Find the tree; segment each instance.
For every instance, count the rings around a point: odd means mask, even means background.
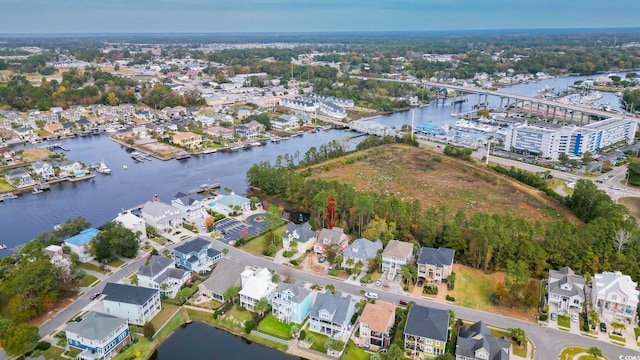
[[[564,164],[568,163],[570,159],[569,159],[568,155],[564,153],[560,153],[558,157],[558,161],[562,164]]]
[[[130,279],[131,285],[135,285],[136,287],[138,284],[138,278],[137,274],[133,274],[135,275],[132,275]]]
[[[456,321],[456,315],[453,309],[448,309],[449,317],[449,328],[452,328]]]
[[[455,360],[455,356],[449,353],[446,353],[441,355],[437,357],[436,356],[436,360]]]
[[[526,334],[524,330],[520,328],[509,328],[508,331],[511,338],[518,343],[519,346],[523,346],[521,345],[526,344],[527,340]]]
[[[616,333],[620,334],[622,330],[626,329],[626,325],[620,322],[614,321],[615,322],[611,322],[610,326],[612,327],[614,333]],[[620,329],[620,331],[615,331],[618,329]]]
[[[582,162],[586,164],[586,163],[590,163],[594,161],[595,161],[592,154],[588,151],[584,153],[582,158]]]
[[[299,325],[293,324],[290,328],[290,336],[297,338],[299,333],[301,329]]]
[[[237,297],[239,292],[241,289],[241,287],[239,286],[232,286],[228,288],[223,295],[224,297],[227,301],[230,300],[233,302],[231,303],[235,302],[235,298]]]
[[[329,244],[329,245],[325,247],[325,254],[327,258],[327,260],[330,264],[334,264],[338,255],[340,254],[341,250],[341,248],[339,244]]]
[[[109,92],[106,99],[107,104],[111,106],[115,106],[119,105],[120,101],[120,100],[117,95],[113,92]]]
[[[623,246],[631,241],[631,236],[632,234],[628,231],[624,229],[619,229],[615,231],[615,243],[617,251],[619,254],[621,251]]]
[[[150,322],[148,322],[144,324],[143,329],[143,335],[150,341],[153,337],[156,331],[154,325]]]
[[[0,339],[2,339],[9,328],[15,325],[11,320],[0,317]]]
[[[596,310],[593,309],[588,312],[589,320],[592,325],[592,328],[595,328],[596,324],[598,324],[600,321],[598,314]]]
[[[93,250],[97,261],[105,262],[119,256],[131,258],[138,254],[139,244],[136,234],[129,229],[125,228],[120,222],[108,222],[103,225],[103,231],[96,235],[93,241]]]
[[[262,297],[256,302],[254,306],[254,310],[259,313],[260,316],[263,316],[265,312],[269,310],[270,306],[267,298],[266,297]]]
[[[7,354],[11,356],[18,356],[34,348],[37,343],[40,339],[40,335],[38,333],[38,328],[34,326],[21,325],[19,326],[15,326],[8,328],[1,342],[2,346]]]
[[[597,347],[593,346],[595,347],[590,347],[587,351],[588,354],[592,356],[594,360],[600,359],[603,355],[602,351]]]
[[[223,247],[222,252],[224,254],[225,258],[229,252],[229,249],[228,248],[224,248]]]
[[[267,221],[269,225],[269,229],[273,230],[282,223],[282,216],[280,208],[276,206],[270,206],[267,212]],[[275,238],[275,231],[271,231],[272,236],[271,237],[271,243],[274,244]]]
[[[398,344],[394,343],[389,348],[387,352],[387,359],[390,360],[399,360],[404,358],[404,352],[403,350]]]
[[[378,353],[373,353],[369,356],[369,360],[382,360],[381,355]]]
[[[331,291],[332,294],[335,294],[336,293],[336,289],[334,285],[332,284],[327,284],[325,287],[325,288],[327,291]]]

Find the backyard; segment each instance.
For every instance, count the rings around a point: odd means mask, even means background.
[[[293,324],[289,324],[279,321],[273,314],[269,314],[262,320],[258,326],[258,331],[270,335],[286,340],[292,339],[291,332],[291,328]]]

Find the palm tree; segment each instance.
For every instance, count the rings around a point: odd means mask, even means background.
[[[600,359],[603,355],[601,350],[597,347],[592,347],[587,350],[587,353],[592,356],[594,360]]]
[[[235,302],[235,298],[237,297],[239,292],[241,289],[241,287],[237,286],[232,286],[228,288],[223,295],[225,299],[230,300],[231,300],[233,304]]]
[[[130,280],[132,285],[136,285],[137,287],[138,283],[138,279],[137,274],[134,274],[131,278]]]
[[[615,321],[610,324],[613,329],[613,332],[616,333],[620,334],[622,330],[626,329],[626,325],[620,322]],[[620,331],[616,331],[616,329],[620,329]]]
[[[224,248],[223,247],[222,252],[224,255],[226,257],[229,251],[229,250],[228,248]]]
[[[259,313],[260,316],[263,316],[265,312],[269,310],[270,308],[269,302],[268,302],[267,298],[263,297],[259,301],[255,303],[254,308],[255,311]]]
[[[325,287],[326,290],[331,291],[332,294],[335,294],[336,290],[335,286],[332,284],[327,284]]]

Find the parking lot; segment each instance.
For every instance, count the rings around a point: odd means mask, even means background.
[[[239,221],[233,218],[225,218],[213,224],[213,230],[221,233],[223,237],[218,239],[226,244],[238,240],[244,236],[245,238],[249,237],[256,236],[267,230],[268,226],[268,221],[257,221],[256,218],[262,217],[266,217],[266,214],[255,214],[247,217],[246,222]]]

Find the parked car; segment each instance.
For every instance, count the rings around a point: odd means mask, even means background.
[[[98,293],[93,293],[95,294],[91,295],[90,300],[94,300],[100,297],[101,295],[101,293],[100,292],[96,292]]]
[[[556,313],[552,313],[550,314],[550,318],[552,321],[556,321],[557,319],[557,315]]]
[[[399,304],[404,306],[408,305],[408,301],[404,299],[400,299],[399,302]]]
[[[616,190],[620,190],[620,187],[618,186],[612,186],[611,189]]]
[[[605,333],[607,332],[607,328],[605,323],[603,322],[602,321],[599,325],[599,327],[601,332]]]
[[[324,256],[322,258],[321,256],[318,260],[319,263],[323,263],[325,262],[327,258]]]
[[[578,314],[577,313],[573,313],[571,317],[572,322],[578,322],[579,320]]]
[[[421,280],[418,280],[417,285],[418,287],[422,287],[423,285],[423,279],[419,279]]]
[[[377,281],[376,279],[375,286],[379,286],[383,283],[382,282],[379,278]]]
[[[366,292],[364,296],[369,299],[378,299],[378,294],[374,292]]]

